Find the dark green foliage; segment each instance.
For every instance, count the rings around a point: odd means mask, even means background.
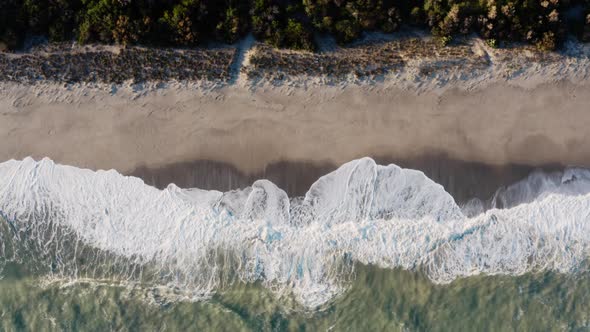
[[[590,41],[590,0],[584,0],[248,0],[0,0],[0,48],[19,48],[27,37],[44,36],[51,41],[64,41],[76,39],[82,43],[150,44],[176,46],[191,46],[211,41],[233,43],[250,31],[258,38],[278,47],[311,50],[315,48],[313,33],[330,33],[342,44],[356,40],[365,31],[380,31],[389,33],[397,30],[402,23],[430,28],[435,37],[443,43],[448,43],[457,34],[477,33],[495,47],[506,41],[519,41],[531,43],[542,49],[556,49],[569,31],[586,41]],[[572,19],[571,11],[580,13]]]
[[[230,43],[234,43],[241,37],[246,34],[248,26],[249,26],[247,16],[248,6],[240,5],[237,0],[236,3],[229,6],[225,10],[216,26],[216,34],[218,39]]]
[[[322,31],[333,33],[339,42],[349,42],[359,37],[360,33],[364,30],[380,30],[384,32],[392,32],[398,29],[401,22],[401,15],[399,7],[404,1],[378,0],[303,0],[306,12],[311,18],[315,27]]]
[[[117,0],[82,0],[85,9],[82,15],[78,33],[78,40],[82,43],[91,42],[95,41],[109,43],[114,41],[115,30],[120,16],[124,16],[125,3]]]
[[[460,3],[455,3],[451,1],[441,0],[426,0],[424,4],[424,16],[428,25],[430,26],[434,35],[440,37],[448,37],[452,35],[461,33],[465,34],[473,31],[473,27],[479,17],[483,15],[484,11],[482,3],[471,0]]]
[[[194,45],[209,40],[217,40],[231,43],[246,34],[248,26],[248,7],[243,1],[235,0],[220,1],[216,0],[171,0],[165,1],[143,0],[134,1],[130,0],[83,0],[84,4],[83,17],[79,28],[78,39],[82,42],[115,42],[124,44],[135,43],[186,46]]]
[[[255,36],[264,40],[277,47],[287,47],[297,49],[301,49],[312,50],[314,47],[311,27],[304,12],[301,4],[296,2],[292,3],[278,0],[254,0],[252,3],[251,15],[252,29]]]
[[[559,41],[563,39],[566,29],[560,13],[563,8],[559,0],[469,0],[462,2],[456,2],[452,0],[425,0],[424,11],[426,22],[431,28],[434,35],[439,36],[450,36],[456,34],[465,34],[471,32],[478,32],[483,38],[497,40],[520,41],[532,43],[545,50],[551,50],[555,49]]]
[[[539,1],[525,0],[516,1],[499,0],[488,2],[486,8],[487,12],[485,17],[480,19],[479,31],[485,38],[494,38],[500,40],[526,41],[535,44],[543,49],[550,50],[555,49],[559,40],[563,39],[564,31],[564,27],[560,12],[561,11],[560,0],[543,0]]]
[[[310,50],[314,50],[314,45],[312,39],[312,35],[310,30],[304,26],[304,24],[294,19],[288,19],[287,25],[284,30],[283,37],[280,41],[279,46],[285,46],[296,49]]]
[[[206,9],[205,4],[198,0],[184,0],[171,9],[164,12],[164,16],[160,19],[160,23],[164,25],[172,37],[170,41],[180,45],[192,45],[197,43],[201,37],[202,30],[199,29],[202,22],[205,18]]]

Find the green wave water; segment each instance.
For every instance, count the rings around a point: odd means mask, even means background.
[[[286,298],[279,299],[262,286],[254,284],[238,284],[204,302],[170,301],[167,296],[153,289],[86,282],[67,284],[57,282],[46,284],[44,280],[23,275],[14,264],[5,270],[6,277],[0,281],[0,331],[245,331],[586,331],[590,329],[590,275],[584,274],[575,276],[552,273],[530,274],[518,277],[502,276],[481,276],[459,279],[448,285],[436,285],[418,272],[379,269],[375,267],[357,266],[349,289],[319,311],[307,311]]]

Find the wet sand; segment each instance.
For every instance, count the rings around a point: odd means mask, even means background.
[[[263,171],[251,174],[245,173],[230,164],[213,161],[201,160],[190,162],[179,163],[157,168],[140,167],[128,174],[142,179],[148,184],[163,189],[171,183],[183,188],[195,188],[224,191],[246,187],[259,179],[268,179],[287,192],[290,197],[303,196],[314,182],[322,176],[336,169],[339,165],[326,163],[296,162],[283,161],[269,164]],[[563,168],[558,165],[546,165],[542,167],[536,167],[521,165],[512,165],[496,166],[477,163],[452,160],[440,155],[410,160],[397,160],[392,158],[374,157],[377,162],[384,165],[394,163],[402,167],[421,170],[430,178],[444,187],[455,199],[460,205],[475,197],[484,200],[490,199],[500,187],[509,185],[524,178],[535,169],[552,170]]]

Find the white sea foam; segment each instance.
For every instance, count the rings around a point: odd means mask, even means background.
[[[523,273],[548,270],[569,273],[583,269],[590,253],[590,177],[586,170],[574,169],[552,174],[536,173],[527,180],[499,191],[496,197],[507,209],[492,209],[471,218],[464,216],[450,194],[419,171],[402,169],[394,165],[380,166],[368,158],[352,161],[318,180],[303,198],[289,198],[286,193],[267,180],[256,181],[250,188],[227,192],[181,189],[172,185],[162,191],[144,184],[140,179],[123,176],[114,171],[93,171],[58,165],[47,159],[38,162],[30,159],[0,163],[0,203],[2,244],[0,253],[4,260],[31,259],[51,273],[70,278],[85,277],[99,270],[102,263],[110,277],[170,286],[200,297],[209,295],[237,279],[247,282],[258,281],[280,294],[291,294],[304,306],[311,308],[324,304],[345,289],[353,262],[378,265],[385,268],[423,269],[434,283],[448,283],[457,278],[481,273],[519,275]]]

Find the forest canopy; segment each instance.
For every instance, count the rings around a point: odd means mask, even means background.
[[[584,41],[590,41],[590,0],[0,0],[0,48],[16,49],[23,46],[24,41],[31,37],[42,36],[53,42],[76,40],[81,43],[107,43],[167,46],[192,46],[210,42],[233,43],[251,31],[257,38],[278,47],[309,50],[317,48],[313,37],[318,34],[331,34],[341,45],[356,40],[366,31],[394,32],[403,25],[429,29],[441,42],[446,43],[458,35],[476,33],[486,40],[489,46],[496,46],[503,41],[527,42],[545,50],[556,49],[569,33]]]

